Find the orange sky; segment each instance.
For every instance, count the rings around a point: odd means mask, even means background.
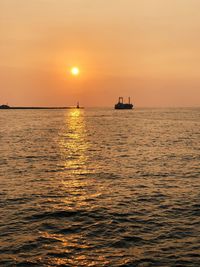
[[[58,106],[75,105],[78,99],[85,106],[113,106],[119,96],[131,96],[136,106],[171,106],[200,106],[200,18],[199,14],[200,6],[200,0],[46,0],[0,0],[0,103],[8,103],[12,105]],[[80,74],[77,78],[70,75],[69,69],[75,65],[80,68]]]

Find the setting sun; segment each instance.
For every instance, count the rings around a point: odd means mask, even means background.
[[[71,70],[71,74],[77,76],[79,73],[79,68],[77,67],[72,67]]]

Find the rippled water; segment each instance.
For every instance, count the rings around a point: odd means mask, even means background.
[[[123,111],[107,109],[87,109],[83,110],[4,110],[0,111],[0,226],[0,266],[7,266],[142,266],[200,266],[200,171],[199,166],[200,152],[199,141],[200,109],[140,109]]]

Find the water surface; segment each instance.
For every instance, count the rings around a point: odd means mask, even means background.
[[[200,152],[199,141],[200,109],[140,109],[132,110],[90,109],[80,110],[0,110],[0,218],[0,266],[115,266],[200,266],[200,183],[199,166]]]

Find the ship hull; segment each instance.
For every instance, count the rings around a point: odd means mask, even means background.
[[[123,109],[121,110],[128,109],[133,109],[133,105],[131,104],[125,104],[119,103],[115,105],[115,109]]]

